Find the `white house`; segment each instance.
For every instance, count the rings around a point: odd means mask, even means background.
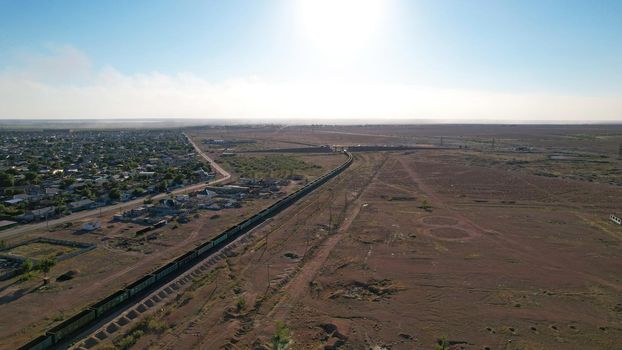
[[[190,198],[189,195],[185,194],[181,194],[183,195],[178,195],[176,196],[176,200],[180,202],[185,202],[189,201]]]

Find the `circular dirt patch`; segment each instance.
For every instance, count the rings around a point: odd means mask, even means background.
[[[449,238],[451,239],[464,238],[469,236],[469,234],[465,231],[461,229],[447,227],[445,228],[437,228],[430,230],[431,234],[437,237],[442,238]]]
[[[429,216],[431,217],[425,217],[423,220],[424,223],[430,225],[455,225],[459,222],[456,219],[449,217]]]

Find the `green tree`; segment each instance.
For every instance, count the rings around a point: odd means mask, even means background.
[[[159,184],[158,183],[157,190],[160,192],[165,192],[167,190],[168,186],[168,181],[164,180]]]
[[[24,273],[30,272],[33,268],[33,262],[29,259],[27,259],[23,261],[21,265],[21,268]]]
[[[35,269],[41,271],[46,274],[50,271],[52,267],[56,264],[56,260],[52,258],[47,258],[40,261],[40,262],[35,265]]]
[[[178,184],[182,184],[184,179],[184,176],[182,174],[178,174],[174,179],[174,183]]]
[[[35,173],[39,171],[40,167],[38,163],[31,163],[28,166],[28,170],[29,168],[30,172],[35,172]]]
[[[108,194],[110,199],[114,201],[118,201],[121,197],[121,192],[116,188],[112,188],[114,189],[110,190],[109,194]]]
[[[67,179],[63,179],[61,187],[64,189],[66,189],[75,183],[77,181],[73,178],[65,178]]]
[[[91,199],[95,199],[95,195],[91,189],[92,188],[90,188],[86,186],[79,190],[79,194],[84,197]]]
[[[14,177],[11,175],[5,172],[1,172],[0,175],[0,187],[10,187],[14,185]]]
[[[132,195],[138,197],[136,196],[140,196],[145,193],[145,189],[140,187],[136,187],[132,192]]]
[[[44,276],[44,281],[48,280],[47,279],[47,275],[51,269],[56,263],[56,260],[52,258],[46,258],[37,263],[34,267],[34,270],[37,270],[43,272]]]
[[[34,184],[38,183],[38,176],[36,172],[30,171],[25,174],[25,180],[29,183]]]

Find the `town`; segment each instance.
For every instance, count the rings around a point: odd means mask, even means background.
[[[168,191],[188,185],[207,181],[214,177],[209,166],[198,159],[192,147],[180,131],[154,130],[91,131],[85,130],[43,130],[39,131],[19,131],[3,132],[0,136],[0,152],[5,155],[0,161],[0,216],[2,227],[6,228],[19,224],[52,219],[79,211],[92,209]]]

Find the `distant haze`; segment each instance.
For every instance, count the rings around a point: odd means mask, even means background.
[[[510,2],[472,1],[342,0],[188,1],[132,1],[120,7],[104,2],[65,1],[43,3],[27,0],[0,4],[0,119],[200,118],[207,121],[305,123],[388,123],[422,122],[493,123],[567,123],[622,122],[622,1],[598,1],[598,5],[580,1],[532,1]]]

